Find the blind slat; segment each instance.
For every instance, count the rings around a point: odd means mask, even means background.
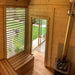
[[[24,38],[25,34],[24,36],[25,32],[25,8],[6,8],[6,29],[7,43],[7,58],[8,58],[16,54],[17,53],[18,53],[24,50],[24,40],[25,42]]]

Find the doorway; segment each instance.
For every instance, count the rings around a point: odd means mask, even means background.
[[[43,54],[44,56],[45,52],[46,40],[46,32],[47,20],[45,19],[41,19],[33,18],[32,21],[32,53],[35,51],[37,51]]]

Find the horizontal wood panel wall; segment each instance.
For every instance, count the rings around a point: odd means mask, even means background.
[[[16,6],[21,7],[28,7],[29,1],[30,0],[16,0],[18,1],[14,0],[0,0],[0,5],[4,6],[2,5],[7,6],[11,6],[11,7],[13,6],[16,7],[14,6],[18,7]]]
[[[48,4],[55,5],[53,4],[58,5],[68,5],[69,1],[70,0],[31,0],[30,4]]]
[[[0,60],[3,59],[3,9],[4,8],[0,7]]]
[[[55,60],[57,58],[58,54],[59,51],[62,51],[63,46],[65,38],[66,31],[67,27],[68,19],[68,13],[67,15],[68,7],[69,3],[68,0],[31,0],[29,7],[30,8],[26,10],[28,10],[27,13],[28,13],[27,16],[27,20],[26,18],[27,24],[27,29],[26,33],[28,34],[29,32],[29,35],[25,36],[27,37],[25,38],[29,40],[26,40],[26,45],[27,45],[26,48],[28,51],[30,48],[30,41],[31,35],[30,37],[31,27],[31,18],[30,20],[31,15],[33,15],[46,16],[50,17],[49,33],[49,40],[48,38],[49,42],[48,50],[49,52],[48,57],[49,55],[48,60],[50,61],[47,61],[51,63],[49,64],[48,62],[48,66],[51,68],[54,68]],[[70,42],[70,47],[68,52],[68,56],[67,58],[71,60],[72,64],[71,73],[71,75],[75,75],[75,71],[74,73],[75,67],[75,54],[74,56],[75,50],[75,34],[74,36],[75,32],[75,25],[74,23]],[[52,34],[53,32],[52,39],[53,37],[52,42],[52,43],[50,42],[51,40],[51,25],[53,25],[53,30]],[[61,52],[61,53],[59,55],[63,53]],[[54,18],[53,16],[54,14]]]

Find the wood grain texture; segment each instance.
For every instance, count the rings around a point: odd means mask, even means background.
[[[1,75],[17,75],[17,74],[10,64],[9,64],[7,60],[4,60],[0,61],[0,63]]]
[[[4,8],[0,7],[0,60],[3,59],[3,43],[4,45],[3,36],[3,9]]]
[[[69,16],[67,28],[66,33],[64,45],[63,50],[62,58],[63,60],[66,59],[68,51],[68,49],[71,37],[71,33],[73,28],[74,20],[74,12],[75,2],[72,3],[71,11]]]
[[[49,32],[48,47],[48,56],[47,60],[49,60],[48,62],[48,66],[52,68],[54,68],[55,60],[56,56],[57,58],[58,47],[59,43],[64,43],[66,31],[67,27],[68,17],[67,13],[69,2],[68,0],[31,0],[29,7],[25,10],[27,10],[26,13],[26,30],[25,35],[26,33],[25,37],[26,35],[25,41],[26,39],[25,44],[26,48],[25,50],[30,53],[30,48],[31,44],[30,46],[31,33],[30,35],[31,31],[31,15],[35,15],[46,16],[50,17]],[[3,21],[4,23],[3,18],[3,11],[4,13],[3,9],[5,9],[1,6],[8,7],[27,7],[29,2],[27,2],[29,1],[25,2],[26,0],[22,2],[22,0],[19,0],[16,4],[15,0],[11,1],[13,0],[0,0],[0,18],[1,16],[0,21],[0,59],[3,59],[3,53],[4,55],[3,48],[3,43],[4,45],[3,41],[4,43],[3,38],[4,40],[3,35],[3,25],[4,25]],[[71,75],[75,75],[74,68],[75,70],[75,48],[71,51],[73,54],[72,53],[71,63],[72,61]],[[71,46],[75,47],[75,16],[74,17],[74,23],[71,37],[70,42],[70,46]],[[53,30],[52,28],[53,25]],[[52,43],[51,41],[52,38]],[[70,52],[68,53],[70,54]]]
[[[54,26],[53,35],[53,39],[52,52],[52,68],[54,66],[56,57],[57,57],[57,55],[59,43],[64,43],[66,30],[67,26],[68,17],[67,12],[67,7],[65,8],[58,8],[60,9],[55,8],[55,16],[54,20],[55,18],[54,22]]]
[[[28,22],[29,24],[28,24],[30,28],[31,23],[30,25],[30,17],[32,15],[48,16],[50,17],[49,34],[49,38],[48,43],[49,41],[48,50],[50,50],[49,54],[53,54],[51,56],[51,58],[47,58],[51,60],[51,62],[50,67],[54,68],[55,60],[57,56],[58,49],[59,43],[62,43],[63,44],[65,40],[66,31],[67,27],[68,17],[67,10],[68,12],[68,0],[64,1],[66,0],[54,0],[56,1],[52,0],[37,0],[39,1],[34,0],[36,1],[32,0],[31,1],[28,11],[30,12],[28,12],[29,16],[28,14],[29,18],[28,16]],[[75,34],[74,30],[75,32],[74,28],[75,30],[74,24],[73,26],[72,35],[71,36],[70,45],[75,46],[74,41],[75,41],[74,38],[74,32]],[[54,24],[52,33],[53,35],[51,36],[53,36],[52,40],[53,38],[52,43],[52,47],[50,47],[51,43],[50,44],[51,37],[50,39],[51,35],[51,28],[52,30],[51,25],[53,25]],[[74,66],[75,63],[74,56],[75,58],[74,54],[71,59],[70,59],[72,63]],[[75,67],[73,66],[72,65],[72,69],[71,70],[73,75],[74,75],[74,71],[73,70]],[[54,17],[52,18],[53,13],[52,10],[53,8],[54,10],[55,14],[54,12]],[[72,52],[74,52],[75,49],[71,51]],[[70,55],[70,52],[69,53]]]
[[[31,0],[30,4],[35,4],[33,5],[40,4],[49,4],[62,5],[68,5],[69,1],[70,0]]]
[[[4,26],[3,24],[4,28],[3,33],[4,31],[3,35],[4,39],[2,40],[4,40],[4,44],[2,45],[4,45],[3,50],[4,48],[3,52],[4,50],[4,59],[7,59],[7,44],[6,31],[6,7],[3,8],[4,12],[4,15],[3,13],[4,17]]]
[[[37,51],[38,48],[36,48],[36,50],[33,52],[33,55],[34,55],[34,67],[25,73],[24,75],[53,75],[52,71],[50,71],[48,68],[45,67],[45,65],[44,65],[44,55],[43,54]],[[40,48],[40,47],[39,47]]]
[[[48,50],[48,56],[47,60],[49,60],[47,65],[50,67],[50,66],[55,67],[52,65],[56,62],[54,61],[57,56],[58,47],[58,43],[62,42],[63,44],[64,42],[65,35],[66,31],[67,23],[68,19],[67,21],[68,17],[67,13],[68,7],[66,6],[67,7],[63,6],[59,6],[61,7],[54,5],[30,5],[29,8],[28,12],[29,11],[28,15],[29,13],[28,17],[29,15],[28,20],[27,22],[29,23],[27,23],[30,30],[31,28],[31,16],[33,15],[46,16],[50,17],[50,21],[48,22],[50,22],[49,27],[49,39],[47,39],[48,41],[47,45],[48,43],[48,48],[47,46]],[[29,33],[29,37],[30,36],[32,35],[28,32],[26,33]],[[28,34],[26,37],[28,38]],[[28,39],[29,40],[32,38]],[[53,39],[52,41],[50,40]],[[30,49],[30,44],[29,47]],[[50,63],[51,60],[51,65]],[[30,43],[29,41],[28,43]],[[29,48],[28,50],[30,50]]]
[[[41,6],[31,6],[29,7],[30,9],[28,10],[29,11],[29,15],[28,15],[29,17],[26,18],[27,21],[27,27],[29,31],[26,31],[26,33],[27,35],[26,35],[26,38],[28,40],[28,42],[26,42],[26,45],[29,45],[27,47],[30,48],[28,50],[30,50],[31,49],[31,45],[30,44],[31,44],[31,40],[30,39],[31,39],[31,17],[32,17],[32,14],[35,18],[41,18],[42,17],[43,19],[46,19],[46,17],[50,17],[53,16],[53,13],[50,13],[53,12],[53,9],[52,8],[50,9],[49,6],[46,7],[41,5]],[[51,51],[50,50],[51,49],[51,45],[49,46],[49,44],[51,44],[51,40],[48,39],[52,39],[51,35],[52,36],[52,26],[54,26],[52,25],[53,23],[52,19],[49,19],[47,23],[48,23],[48,30],[49,30],[49,33],[51,31],[51,34],[50,35],[47,33],[48,36],[47,39],[50,42],[47,42],[47,45],[48,45],[47,48],[45,48],[49,50],[48,54],[49,53],[49,55],[51,54]],[[50,66],[50,60],[48,61],[49,64],[47,65]],[[47,58],[50,58],[50,56],[47,57]],[[29,34],[27,34],[28,32]],[[51,24],[51,26],[50,25]],[[51,28],[49,29],[49,28]],[[50,43],[48,44],[48,43]],[[29,47],[28,47],[29,46]],[[49,47],[48,46],[49,46]],[[27,48],[26,49],[27,49]],[[49,48],[50,48],[50,49]]]
[[[2,5],[7,6],[16,6],[23,7],[27,7],[30,1],[31,0],[16,0],[18,1],[14,0],[0,0],[0,5],[4,6]]]
[[[48,50],[49,52],[50,50],[49,55],[51,54],[51,58],[49,58],[46,60],[50,59],[51,60],[50,67],[54,68],[55,60],[57,56],[58,52],[58,47],[61,42],[63,44],[65,40],[66,30],[67,28],[68,16],[67,12],[69,7],[68,4],[69,6],[69,1],[68,0],[64,1],[66,0],[37,0],[39,1],[35,0],[31,0],[28,11],[29,16],[28,14],[28,21],[27,21],[30,29],[31,24],[30,21],[30,16],[33,15],[48,16],[50,17],[49,33],[49,38],[48,43],[49,41]],[[73,53],[71,58],[70,59],[71,63],[72,61],[71,75],[74,75],[75,73],[74,74],[75,64],[75,58],[74,60],[75,56],[74,54],[75,52],[75,47],[74,49],[75,45],[75,34],[74,36],[75,30],[75,23],[74,23],[72,32],[70,42],[70,46],[73,46],[73,50],[71,51],[68,51],[68,53],[69,55],[67,57],[69,58],[71,54],[71,52]],[[50,43],[51,37],[50,39],[51,35],[51,28],[52,30],[51,25],[55,25],[53,27],[52,35],[53,33],[52,37],[53,41],[52,39],[52,44]],[[53,13],[52,10],[53,8],[54,10],[55,14],[54,12],[54,17],[52,18]],[[49,46],[53,45],[52,46],[52,47]],[[75,21],[75,16],[74,19]],[[71,50],[70,48],[69,50]]]
[[[18,74],[18,75],[22,75],[34,66],[34,59],[33,55],[29,54],[24,51],[18,54],[13,57],[9,58],[8,61],[12,66]]]
[[[74,16],[70,15],[72,16],[69,16],[68,24],[67,27],[68,25],[67,29],[65,39],[63,50],[62,59],[66,59],[68,50],[69,45],[71,37],[71,33],[73,28],[74,18]]]

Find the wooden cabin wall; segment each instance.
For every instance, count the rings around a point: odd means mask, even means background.
[[[74,18],[74,23],[72,33],[71,37],[69,50],[68,54],[71,60],[72,66],[71,75],[75,75],[75,15]]]
[[[4,37],[3,32],[3,10],[4,12],[3,7],[0,7],[0,59],[3,59],[3,54],[4,56],[3,51],[3,37],[4,39],[3,35]]]
[[[68,19],[68,14],[67,14],[69,2],[68,0],[31,0],[27,13],[28,13],[26,19],[27,26],[26,24],[27,32],[25,33],[29,34],[28,33],[30,34],[26,36],[26,46],[27,44],[26,49],[29,50],[30,50],[30,46],[32,46],[28,43],[31,43],[31,39],[30,41],[31,37],[31,17],[32,15],[39,16],[45,16],[50,17],[49,32],[49,37],[48,41],[49,39],[48,48],[48,54],[49,52],[48,57],[48,67],[53,68],[54,70],[55,61],[57,57],[61,57],[62,55],[63,46],[65,38],[66,31],[67,27]],[[71,75],[75,75],[75,71],[74,73],[75,67],[75,54],[74,56],[75,50],[75,34],[74,36],[75,32],[75,23],[74,23],[71,37],[69,51],[68,50],[68,55],[67,59],[71,60],[72,66],[71,71]],[[53,25],[53,31],[51,31],[51,25]],[[52,38],[52,42],[50,42],[51,40],[51,36]]]
[[[8,7],[12,6],[10,7],[16,7],[14,6],[19,7],[28,7],[29,1],[31,0],[0,0],[0,5],[3,6],[10,6]]]

